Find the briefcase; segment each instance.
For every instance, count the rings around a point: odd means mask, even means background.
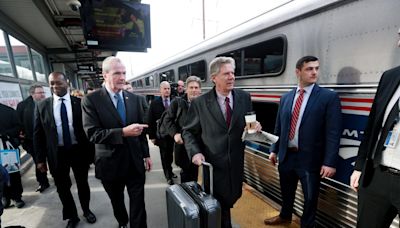
[[[219,202],[212,196],[213,188],[213,169],[211,164],[203,161],[203,167],[208,166],[209,174],[209,178],[204,178],[205,176],[206,169],[203,168],[203,185],[201,186],[196,182],[188,182],[172,186],[167,189],[167,204],[168,224],[170,228],[187,228],[191,227],[212,228],[217,228],[221,227],[221,208]],[[206,180],[210,180],[208,184],[209,188],[205,192],[205,184]]]

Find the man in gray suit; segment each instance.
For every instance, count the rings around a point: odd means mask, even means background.
[[[234,59],[229,57],[216,57],[210,64],[209,70],[211,78],[215,85],[213,89],[192,101],[188,112],[187,121],[182,134],[188,154],[194,164],[199,165],[205,160],[214,166],[214,197],[220,202],[222,211],[222,227],[232,227],[231,222],[230,209],[240,197],[242,193],[243,172],[244,160],[244,143],[241,138],[245,125],[245,117],[246,113],[252,111],[252,106],[250,94],[242,90],[234,88],[235,74],[234,76],[235,63]],[[256,130],[261,131],[261,125],[257,122]]]
[[[123,90],[125,83],[125,79],[126,71],[125,67],[119,58],[111,56],[105,59],[102,67],[105,83],[104,87],[86,96],[83,100],[82,104],[84,129],[90,141],[95,144],[95,174],[102,182],[104,188],[110,198],[114,213],[120,228],[126,228],[129,220],[131,227],[143,228],[147,227],[144,197],[145,169],[150,170],[152,165],[146,135],[141,133],[147,126],[144,119],[148,108],[144,97],[128,92]],[[130,216],[126,210],[124,200],[124,190],[126,186],[130,203]]]

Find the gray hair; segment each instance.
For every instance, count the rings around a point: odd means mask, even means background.
[[[43,88],[43,86],[38,84],[32,84],[34,85],[30,86],[29,91],[30,95],[33,95],[35,92],[36,88]]]
[[[117,57],[113,56],[110,56],[105,59],[104,60],[102,64],[102,72],[104,73],[108,73],[106,72],[110,71],[111,65],[113,63],[119,63],[123,64],[121,60]]]
[[[193,82],[197,82],[199,85],[200,88],[201,86],[201,79],[199,77],[192,75],[194,76],[189,76],[186,80],[186,85],[187,87],[189,83]]]
[[[167,85],[170,86],[170,83],[167,81],[162,81],[160,84],[160,88]]]
[[[213,59],[210,64],[209,67],[210,76],[212,76],[218,74],[222,65],[226,64],[230,64],[234,67],[232,68],[235,69],[235,61],[234,59],[230,57],[221,56]]]

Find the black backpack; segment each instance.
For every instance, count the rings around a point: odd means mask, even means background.
[[[167,114],[167,111],[164,111],[160,118],[156,122],[156,127],[157,127],[156,131],[156,135],[158,139],[161,139],[166,137],[170,134],[168,134],[168,130],[165,125],[165,118]],[[179,100],[177,100],[178,104],[178,107],[176,116],[175,120],[175,124],[181,114],[182,110],[181,103],[181,99],[179,98],[174,98]]]

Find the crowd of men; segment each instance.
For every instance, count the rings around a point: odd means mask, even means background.
[[[67,76],[60,72],[52,72],[49,76],[49,85],[53,96],[45,98],[43,86],[33,85],[30,89],[30,96],[18,105],[17,111],[0,103],[0,131],[2,147],[18,148],[20,140],[24,149],[32,156],[36,166],[37,192],[43,192],[49,187],[48,170],[53,178],[62,206],[63,219],[68,220],[66,228],[74,228],[79,222],[78,211],[70,190],[72,183],[69,174],[71,168],[74,174],[83,215],[88,223],[96,223],[96,217],[90,208],[90,187],[88,183],[88,171],[90,164],[94,163],[96,176],[101,182],[111,201],[112,208],[119,227],[147,227],[147,218],[144,197],[145,172],[151,170],[152,166],[146,134],[154,145],[159,147],[163,171],[168,184],[173,185],[177,176],[172,171],[173,156],[177,165],[181,167],[181,182],[197,181],[197,167],[206,161],[214,165],[214,196],[222,206],[221,227],[227,228],[232,227],[230,210],[241,196],[244,171],[244,142],[240,139],[246,128],[245,115],[253,110],[250,94],[234,87],[235,79],[235,60],[229,57],[217,57],[209,65],[210,78],[215,86],[201,96],[201,80],[195,76],[187,77],[185,91],[183,81],[178,82],[178,95],[172,98],[170,84],[164,80],[160,85],[160,97],[152,101],[149,107],[144,97],[135,94],[125,81],[126,68],[119,58],[111,56],[103,60],[104,85],[81,99],[71,96]],[[295,72],[298,83],[296,87],[281,97],[274,133],[280,138],[272,147],[269,158],[273,165],[278,163],[282,201],[280,215],[263,220],[266,225],[278,225],[291,223],[296,189],[299,180],[302,187],[304,199],[301,227],[315,227],[320,182],[322,178],[331,177],[335,174],[342,128],[340,100],[336,92],[320,87],[317,83],[319,76],[320,63],[317,57],[305,56],[296,61]],[[398,144],[400,81],[399,76],[400,70],[398,67],[383,73],[378,89],[350,184],[359,194],[357,227],[389,227],[400,208],[396,195],[400,188],[398,178],[400,167],[395,161],[399,159]],[[23,207],[21,177],[20,172],[7,173],[0,169],[0,194],[3,198],[1,206],[8,207],[11,201],[19,208]],[[157,121],[164,115],[168,135],[161,138],[157,132]],[[129,214],[126,209],[124,201],[125,187],[129,196]],[[256,122],[256,132],[262,130],[260,123]]]

